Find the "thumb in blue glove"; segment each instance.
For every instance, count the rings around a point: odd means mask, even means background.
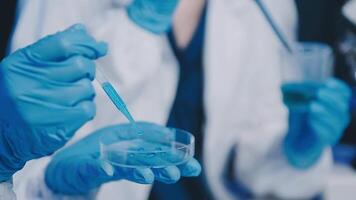
[[[156,180],[166,183],[173,183],[179,180],[181,176],[199,176],[201,169],[199,164],[194,158],[185,163],[176,166],[172,164],[168,164],[161,168],[137,167],[126,167],[110,164],[100,157],[100,141],[113,141],[128,140],[132,139],[133,135],[127,133],[132,126],[127,124],[124,125],[112,126],[100,130],[94,133],[75,144],[64,149],[56,154],[46,170],[45,179],[48,187],[57,193],[73,195],[81,195],[89,193],[93,189],[99,187],[104,183],[124,179],[142,184],[149,184]],[[169,163],[169,160],[175,160],[179,155],[172,153],[168,155],[152,157],[147,158],[127,156],[128,162],[132,165],[140,166],[142,164],[146,166],[158,164],[164,159]],[[150,126],[152,129],[152,124],[143,123],[139,123],[139,128]],[[153,125],[156,130],[161,130],[162,134],[164,130],[161,126]],[[152,137],[148,132],[147,134],[150,140],[158,140]],[[163,137],[165,135],[159,134]]]
[[[128,14],[132,21],[143,28],[156,34],[164,33],[171,27],[173,15],[179,1],[177,0],[135,0],[128,6]]]
[[[284,152],[290,164],[297,168],[304,169],[311,167],[318,161],[324,149],[336,144],[342,136],[344,131],[350,122],[350,117],[349,104],[351,96],[351,90],[346,84],[336,79],[329,79],[326,83],[314,88],[312,92],[308,91],[311,88],[306,85],[297,88],[286,85],[282,89],[285,95],[297,90],[299,90],[299,93],[309,94],[309,97],[304,96],[303,98],[293,98],[301,102],[310,97],[310,102],[303,106],[296,103],[298,101],[285,101],[290,111],[289,120],[289,131],[284,141]]]
[[[13,173],[22,168],[26,161],[51,154],[66,143],[81,126],[94,117],[95,113],[95,107],[93,100],[95,93],[91,83],[95,75],[95,65],[94,60],[106,54],[107,48],[105,43],[95,41],[87,32],[83,25],[77,24],[64,31],[48,36],[29,46],[17,51],[3,60],[0,65],[0,105],[1,109],[0,116],[0,181],[9,179]]]

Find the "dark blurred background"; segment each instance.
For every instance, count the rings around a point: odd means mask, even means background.
[[[17,1],[15,0],[1,0],[0,3],[0,57],[1,59],[5,56],[8,42],[12,31],[15,20],[16,12],[15,12]]]

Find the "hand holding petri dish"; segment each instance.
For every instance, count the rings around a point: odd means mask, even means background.
[[[135,168],[140,167],[157,168],[161,168],[169,166],[182,164],[193,158],[194,154],[194,136],[190,133],[186,131],[173,128],[170,128],[146,122],[138,122],[121,125],[110,134],[102,136],[100,139],[100,158],[114,166]]]
[[[94,132],[86,137],[56,153],[49,164],[46,169],[45,178],[47,186],[53,191],[57,193],[73,195],[85,194],[107,182],[122,180],[126,180],[141,184],[150,184],[157,181],[169,184],[175,183],[182,177],[194,177],[199,175],[201,171],[201,167],[197,160],[193,158],[194,150],[194,138],[189,132],[145,122],[134,122],[136,123],[122,124],[105,127]]]

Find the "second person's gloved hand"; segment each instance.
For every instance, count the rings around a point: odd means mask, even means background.
[[[17,171],[22,168],[26,161],[51,154],[65,144],[81,126],[94,117],[95,113],[95,107],[93,100],[95,93],[91,83],[95,74],[95,65],[94,60],[106,54],[107,48],[105,43],[95,41],[87,32],[84,26],[77,24],[64,31],[48,36],[33,44],[17,51],[3,60],[0,65],[0,182],[9,178]]]
[[[297,168],[304,169],[312,166],[317,162],[325,148],[336,145],[350,121],[350,116],[349,105],[351,94],[350,88],[344,83],[336,79],[329,79],[326,83],[322,85],[317,91],[316,97],[310,103],[307,107],[300,109],[300,107],[287,104],[290,113],[289,116],[289,130],[284,142],[284,152],[290,164]],[[296,88],[283,87],[283,92],[287,93]],[[309,88],[303,88],[307,90]]]
[[[156,34],[164,33],[171,27],[173,15],[179,1],[180,0],[133,0],[133,2],[129,5],[128,10],[128,14],[133,22],[147,30],[152,32]]]
[[[122,156],[122,159],[127,159],[127,162],[133,165],[148,164],[157,165],[158,163],[167,162],[166,167],[160,168],[154,168],[142,167],[134,168],[114,166],[102,160],[100,153],[100,141],[116,142],[117,141],[128,141],[136,136],[131,133],[132,125],[126,124],[104,128],[92,134],[78,142],[62,150],[56,154],[46,170],[45,179],[47,186],[56,193],[71,195],[84,195],[105,183],[118,180],[124,179],[138,183],[145,184],[149,184],[156,180],[166,183],[173,183],[179,180],[181,176],[198,176],[202,168],[195,159],[190,159],[187,163],[176,166],[170,163],[171,160],[181,159],[178,154],[172,154],[168,153],[163,155],[157,155],[154,157],[136,156]],[[147,126],[151,131],[145,133],[150,140],[163,140],[162,138],[168,136],[163,132],[167,129],[160,126],[148,123],[139,123],[138,127],[147,130]],[[133,148],[137,148],[135,145],[131,144]],[[144,146],[139,146],[139,148],[144,148]],[[130,143],[126,143],[125,145],[130,145]],[[152,132],[154,130],[158,131]]]

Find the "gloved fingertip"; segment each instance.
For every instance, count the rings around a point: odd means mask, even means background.
[[[85,101],[78,104],[78,105],[83,113],[86,117],[87,120],[91,120],[95,117],[96,113],[96,108],[95,104],[91,101]]]
[[[154,172],[157,177],[157,181],[158,180],[165,183],[170,184],[177,182],[180,179],[181,175],[180,171],[179,170],[176,166],[170,166],[162,169],[156,169],[155,172]]]
[[[149,169],[142,169],[136,168],[138,169],[135,169],[133,176],[134,180],[138,182],[138,183],[145,184],[150,184],[154,182],[154,176],[153,172]]]
[[[191,160],[186,164],[182,167],[182,172],[181,172],[183,176],[192,177],[199,176],[202,170],[202,168],[198,161],[194,159]]]
[[[311,112],[312,113],[318,113],[322,111],[323,109],[322,105],[318,104],[320,103],[314,102],[309,105],[309,109]]]
[[[106,55],[108,51],[108,44],[105,42],[99,42],[97,47],[98,53],[98,57],[101,57]]]
[[[329,90],[331,89],[324,88],[317,91],[317,100],[322,101],[326,99],[329,99],[330,97],[330,92]]]
[[[342,94],[346,96],[348,98],[350,98],[352,94],[352,91],[350,87],[344,82],[340,80],[335,78],[333,78],[329,79],[326,83],[326,85],[328,88],[340,90],[338,91],[343,93]]]
[[[109,163],[105,161],[101,161],[101,166],[103,170],[106,174],[107,175],[111,177],[113,176],[115,171],[113,166]]]

